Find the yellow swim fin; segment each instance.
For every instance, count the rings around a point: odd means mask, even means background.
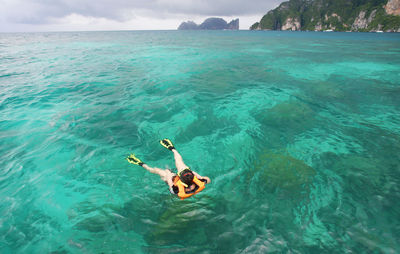
[[[129,163],[141,166],[144,164],[140,159],[136,158],[134,154],[131,154],[130,156],[126,158]]]
[[[164,140],[160,140],[160,144],[166,148],[172,151],[174,149],[175,149],[174,145],[172,143],[169,139],[162,139]]]

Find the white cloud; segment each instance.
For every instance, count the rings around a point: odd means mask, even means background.
[[[228,23],[231,19],[240,18],[240,29],[247,29],[250,25],[259,20],[269,10],[276,7],[283,0],[250,0],[246,2],[238,0],[205,0],[201,1],[195,0],[149,0],[145,1],[139,0],[99,0],[95,1],[87,0],[0,0],[0,32],[37,31],[116,30],[153,30],[176,29],[182,21],[193,20],[197,23],[201,23],[206,17],[223,17]]]

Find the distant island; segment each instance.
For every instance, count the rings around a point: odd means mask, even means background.
[[[217,18],[213,17],[211,18],[207,18],[204,22],[199,25],[192,21],[182,22],[178,28],[178,30],[238,30],[239,28],[239,19],[235,19],[228,23],[223,19],[221,18]]]
[[[250,27],[251,30],[280,30],[303,31],[347,31],[370,32],[400,32],[400,0],[305,0],[292,0],[282,3],[275,9],[270,11],[263,16],[261,20]]]

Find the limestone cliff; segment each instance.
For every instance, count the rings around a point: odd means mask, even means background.
[[[212,17],[213,18],[208,18],[205,20],[199,25],[192,21],[184,22],[182,22],[178,28],[178,30],[238,30],[239,28],[239,19],[232,20],[229,24],[224,19],[220,18],[216,18]]]
[[[400,16],[400,0],[389,0],[385,6],[384,7],[387,14],[392,15]]]
[[[357,31],[363,29],[367,29],[372,20],[374,19],[377,11],[375,10],[373,10],[368,17],[367,19],[366,15],[366,11],[360,11],[359,15],[358,16],[355,20],[351,27],[353,31]]]
[[[301,30],[314,31],[332,30],[337,31],[378,31],[382,30],[388,32],[400,32],[400,0],[291,0],[282,3],[275,9],[268,12],[261,20],[250,27],[251,30],[286,30],[297,31]]]
[[[239,20],[238,18],[231,21],[231,22],[227,24],[227,29],[234,30],[238,30],[239,28]]]
[[[289,18],[291,17],[287,18],[284,24],[282,25],[281,30],[290,30],[292,31],[301,30],[301,25],[298,19],[296,18]]]
[[[182,22],[178,28],[178,30],[197,30],[198,28],[198,27],[196,23],[192,21],[188,21],[186,22]]]

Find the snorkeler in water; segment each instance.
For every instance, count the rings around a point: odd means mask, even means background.
[[[177,170],[177,174],[173,173],[168,169],[153,168],[149,166],[136,157],[133,153],[127,158],[128,162],[133,164],[138,165],[144,168],[151,173],[158,174],[162,180],[166,182],[168,185],[171,193],[176,195],[183,200],[184,199],[196,194],[204,189],[206,184],[210,184],[210,178],[205,176],[200,176],[199,174],[192,170],[184,163],[182,158],[172,143],[169,139],[160,140],[160,144],[166,148],[173,152],[176,166]]]

